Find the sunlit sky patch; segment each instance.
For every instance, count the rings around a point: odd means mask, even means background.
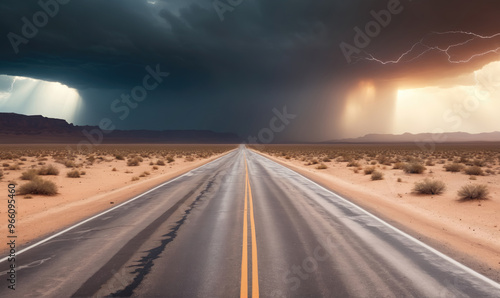
[[[465,85],[445,86],[430,86],[422,88],[399,90],[395,106],[393,126],[393,133],[453,132],[458,131],[473,133],[496,131],[500,130],[500,118],[497,113],[500,109],[500,62],[493,62],[467,76],[469,84]],[[463,76],[456,80],[463,82]]]
[[[50,82],[23,77],[0,75],[0,112],[10,112],[31,115],[42,115],[47,117],[63,119],[72,122],[79,108],[81,101],[78,91],[57,82]]]

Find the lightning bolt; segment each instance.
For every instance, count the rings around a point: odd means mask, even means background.
[[[389,64],[396,64],[402,62],[411,62],[418,59],[428,53],[433,52],[439,52],[444,53],[447,57],[449,62],[454,64],[467,63],[476,58],[479,57],[494,53],[499,54],[500,52],[500,46],[494,49],[490,49],[483,52],[477,53],[472,55],[466,59],[456,59],[450,52],[451,50],[465,46],[473,41],[480,40],[493,39],[500,36],[500,32],[492,35],[482,35],[471,32],[463,31],[447,31],[445,32],[433,32],[425,36],[419,41],[412,45],[410,49],[400,55],[397,59],[391,60],[384,60],[377,58],[373,55],[365,52],[366,57],[359,57],[357,61],[364,60],[373,61],[384,65]],[[433,46],[426,43],[426,39],[431,36],[444,35],[456,35],[458,34],[468,38],[465,41],[448,45],[444,47],[438,46]]]

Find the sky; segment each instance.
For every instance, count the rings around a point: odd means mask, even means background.
[[[361,136],[370,133],[386,133],[464,131],[473,133],[499,130],[500,118],[495,116],[500,107],[500,17],[500,2],[492,0],[465,1],[387,0],[272,0],[106,0],[2,0],[0,6],[0,112],[11,112],[65,119],[77,125],[96,125],[104,118],[109,118],[118,129],[198,129],[238,133],[243,139],[273,129],[272,138],[266,137],[264,141],[318,141]],[[275,117],[284,123],[276,127]]]

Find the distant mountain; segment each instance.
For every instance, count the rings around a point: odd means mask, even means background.
[[[0,113],[0,144],[39,143],[78,143],[82,141],[94,142],[101,139],[102,134],[102,143],[202,143],[206,144],[213,143],[238,143],[242,141],[235,133],[221,133],[205,130],[166,130],[162,131],[144,130],[116,130],[106,133],[97,126],[77,126],[70,124],[64,120],[49,118],[41,116],[30,116],[12,113]]]
[[[453,132],[451,133],[444,133],[440,134],[424,133],[417,134],[405,133],[400,135],[386,134],[368,134],[362,137],[327,141],[326,143],[403,143],[426,142],[433,140],[437,143],[452,143],[475,142],[500,142],[500,132],[494,132],[473,134],[462,132]]]

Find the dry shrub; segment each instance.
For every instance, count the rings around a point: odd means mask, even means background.
[[[3,171],[1,169],[0,171],[0,179],[2,179],[4,175]]]
[[[403,169],[405,165],[405,164],[406,163],[398,162],[393,165],[393,169]]]
[[[352,160],[348,162],[347,167],[356,167],[360,166],[359,162],[355,160]]]
[[[140,178],[136,176],[132,177],[131,181],[138,181]]]
[[[175,161],[174,157],[169,155],[169,156],[166,157],[168,163],[171,163]]]
[[[120,160],[125,160],[125,159],[124,155],[120,154],[115,154],[115,159]]]
[[[444,182],[437,180],[431,180],[427,178],[423,180],[423,181],[415,183],[414,191],[420,194],[432,194],[434,195],[443,193],[446,188],[446,186]]]
[[[315,168],[317,169],[321,169],[319,170],[323,169],[327,169],[328,167],[323,163],[322,163]]]
[[[482,169],[478,166],[470,166],[466,168],[465,167],[465,172],[467,175],[471,175],[480,176],[484,175],[484,173]]]
[[[49,166],[44,166],[39,169],[38,171],[38,175],[57,175],[59,174],[59,170],[53,165],[47,165]]]
[[[378,171],[374,171],[371,175],[371,180],[383,180],[384,178],[384,174]]]
[[[459,190],[458,191],[458,195],[461,200],[472,200],[487,199],[488,195],[489,195],[489,191],[486,185],[469,184],[464,186]]]
[[[62,163],[68,168],[72,168],[77,166],[76,165],[74,161],[70,160],[66,160]]]
[[[37,172],[36,170],[32,169],[31,169],[27,171],[22,173],[20,178],[22,179],[20,180],[32,180],[38,177]]]
[[[136,157],[132,157],[134,158],[130,158],[127,162],[127,165],[130,166],[139,166],[139,165],[142,160],[142,158]]]
[[[13,164],[15,165],[10,165],[8,166],[8,170],[20,170],[20,168],[19,164]]]
[[[459,163],[451,163],[453,164],[448,164],[444,166],[444,167],[447,172],[459,172],[463,170],[465,166]]]
[[[403,170],[405,173],[414,174],[422,174],[426,169],[427,168],[423,165],[419,163],[415,162],[410,162],[412,163],[407,163],[403,166]]]
[[[18,191],[20,195],[32,194],[47,195],[53,195],[57,194],[57,187],[53,182],[44,180],[38,177],[27,183],[20,186]]]
[[[369,175],[373,173],[375,171],[375,167],[371,166],[373,167],[366,166],[368,167],[365,167],[364,172],[365,175]]]
[[[80,172],[77,170],[73,170],[68,172],[67,172],[66,176],[70,178],[80,178]]]
[[[376,180],[383,180],[384,178],[384,174],[378,171],[374,171],[372,174],[372,175],[371,179],[375,181]]]
[[[162,160],[158,160],[156,163],[156,165],[163,166],[165,166],[165,162]]]

